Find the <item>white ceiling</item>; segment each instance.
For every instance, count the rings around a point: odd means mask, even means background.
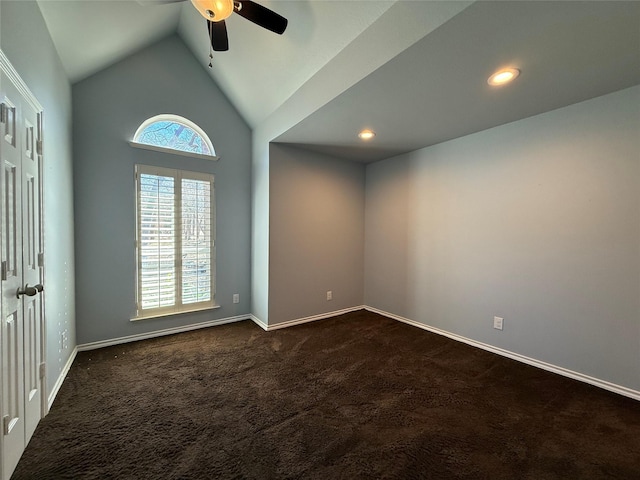
[[[74,83],[91,75],[176,31],[183,5],[178,3],[149,7],[144,7],[132,0],[39,0],[38,3],[63,65],[71,82]]]
[[[235,15],[226,20],[230,47],[229,52],[214,52],[213,68],[209,69],[209,73],[251,126],[256,126],[286,100],[303,84],[392,5],[394,0],[263,0],[258,2],[289,19],[288,28],[281,37]],[[189,2],[163,4],[161,0],[146,0],[139,2],[132,0],[38,0],[40,7],[65,69],[72,83],[79,81],[172,33],[177,32],[204,67],[209,63],[209,42],[205,20]]]
[[[282,37],[257,26],[238,15],[233,15],[226,20],[230,47],[228,52],[214,53],[213,68],[209,71],[217,83],[251,126],[256,126],[278,107],[321,68],[392,5],[393,1],[355,1],[259,0],[259,3],[290,19],[287,29]],[[209,45],[205,21],[189,3],[183,10],[178,29],[180,36],[203,64],[208,64]]]
[[[372,161],[454,138],[631,86],[640,83],[640,2],[588,1],[477,1],[469,7],[457,1],[459,13],[449,20],[443,16],[438,28],[423,29],[425,22],[398,16],[393,1],[361,0],[264,0],[259,2],[289,19],[289,27],[282,37],[271,33],[234,14],[227,21],[230,51],[214,53],[213,69],[207,69],[209,46],[204,21],[189,2],[143,6],[132,0],[39,0],[40,7],[64,66],[72,82],[77,82],[166,36],[177,33],[251,126],[258,126],[289,99],[304,94],[324,94],[305,83],[316,74],[339,76],[342,70],[331,68],[342,50],[372,36],[383,44],[412,31],[417,41],[369,75],[305,118],[276,140],[361,161]],[[493,70],[506,65],[519,67],[523,75],[513,84],[496,90],[489,87],[485,80]],[[400,0],[421,11],[424,18],[431,19],[438,5],[451,4],[455,1]],[[378,134],[374,140],[364,145],[355,135],[363,127],[373,128]]]
[[[306,148],[365,162],[370,162],[418,149],[640,84],[640,2],[509,1],[498,2],[480,1],[470,6],[277,138],[278,142],[298,144]],[[498,88],[489,86],[486,80],[496,69],[507,66],[517,67],[523,72],[512,84]],[[372,128],[378,135],[365,145],[356,135],[362,128]]]

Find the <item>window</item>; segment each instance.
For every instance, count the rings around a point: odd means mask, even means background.
[[[148,119],[141,124],[134,135],[131,145],[140,148],[176,153],[176,151],[184,155],[217,159],[212,143],[204,131],[198,126],[186,118],[170,114],[162,114]]]
[[[174,313],[198,310],[215,307],[215,264],[214,175],[165,168],[136,165],[137,228],[136,245],[137,267],[137,318],[151,317]]]

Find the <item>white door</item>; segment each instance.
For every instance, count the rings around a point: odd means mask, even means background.
[[[40,214],[40,158],[36,144],[38,132],[38,113],[24,101],[22,107],[22,132],[24,136],[22,140],[22,173],[21,177],[22,197],[22,270],[25,293],[21,295],[23,313],[24,363],[25,425],[25,445],[29,441],[41,417],[41,386],[40,365],[42,361],[40,353],[42,305],[42,270],[39,264],[41,219]]]
[[[2,478],[8,479],[15,468],[42,415],[41,345],[42,341],[42,274],[40,248],[41,205],[40,166],[41,158],[37,146],[37,139],[40,130],[38,113],[3,73],[0,96],[2,102],[1,131],[1,164],[0,173],[2,216],[0,229],[1,235],[1,289],[2,293],[0,343],[2,354]]]

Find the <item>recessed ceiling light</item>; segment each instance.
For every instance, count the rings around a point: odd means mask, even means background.
[[[487,81],[489,85],[495,86],[499,86],[504,85],[512,81],[519,76],[520,70],[513,68],[506,68],[498,71],[489,77]]]
[[[376,134],[372,130],[366,129],[359,132],[358,137],[363,140],[369,140],[373,138]]]

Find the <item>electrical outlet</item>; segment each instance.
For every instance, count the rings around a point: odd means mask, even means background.
[[[494,329],[503,330],[503,325],[504,319],[500,317],[494,316],[493,327]]]
[[[332,291],[327,291],[326,297],[328,302],[329,301],[332,300]]]
[[[234,304],[238,304],[240,300],[239,295],[240,294],[233,294],[233,302]]]

